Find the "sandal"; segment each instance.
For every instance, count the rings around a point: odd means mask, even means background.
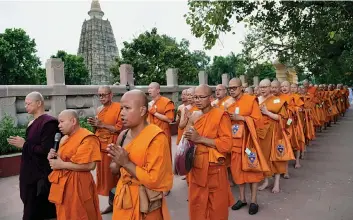
[[[255,215],[258,211],[259,207],[258,204],[252,203],[251,202],[249,209],[249,214],[251,215]]]
[[[247,205],[246,201],[244,204],[241,200],[239,200],[235,203],[237,204],[235,204],[230,208],[233,210],[238,210]]]

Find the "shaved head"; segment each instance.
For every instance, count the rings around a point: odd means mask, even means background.
[[[112,92],[110,87],[106,85],[102,86],[101,85],[98,89],[98,94],[99,100],[103,106],[109,106],[111,104],[113,96]]]
[[[62,134],[71,136],[80,126],[79,121],[79,117],[76,111],[71,109],[66,109],[68,110],[64,110],[58,115],[59,126],[58,126]]]
[[[238,86],[242,86],[242,80],[241,82],[240,78],[233,78],[229,81],[229,85],[230,84]]]
[[[219,100],[224,98],[225,96],[226,98],[227,92],[226,87],[224,85],[220,84],[219,83],[216,87],[216,91],[215,94],[217,99],[219,99]]]
[[[156,82],[153,82],[149,84],[149,86],[157,89],[160,89],[160,84]]]
[[[267,97],[271,94],[271,81],[268,79],[264,79],[260,81],[259,86],[260,91],[259,94],[260,95],[266,98]]]
[[[45,110],[44,99],[41,93],[37,92],[32,92],[28,94],[25,99],[25,106],[27,113],[33,115],[35,119],[36,118],[43,114]]]
[[[30,93],[26,96],[26,99],[29,99],[33,101],[39,101],[43,103],[44,105],[44,99],[41,93],[35,91]]]
[[[211,108],[212,91],[211,87],[205,84],[201,84],[201,85],[196,87],[195,92],[194,98],[196,107],[201,110],[205,113],[209,111]]]
[[[111,93],[112,91],[111,92],[111,87],[106,85],[102,85],[104,86],[100,86],[98,90],[102,90],[106,92],[107,93]]]
[[[134,101],[138,108],[139,107],[144,107],[148,108],[148,99],[145,93],[140,90],[135,89],[130,91],[129,91],[125,93],[121,99],[130,99]]]
[[[236,98],[240,97],[241,96],[243,91],[242,82],[239,78],[233,78],[229,81],[229,85],[228,89],[231,97]]]
[[[281,83],[279,81],[275,80],[271,82],[271,87],[280,87],[281,85]]]
[[[196,92],[197,91],[202,91],[207,95],[212,95],[212,88],[209,86],[205,84],[202,84],[198,86],[195,88],[195,94]]]
[[[157,100],[160,96],[160,87],[159,83],[155,82],[153,82],[149,84],[148,91],[149,95],[152,99]]]
[[[268,79],[264,79],[260,81],[259,85],[260,87],[263,86],[271,86],[271,81]]]
[[[291,87],[291,84],[287,81],[283,81],[281,84],[281,92],[285,94],[286,94],[290,93],[291,89],[290,91]]]
[[[136,129],[142,125],[146,125],[147,123],[146,118],[147,120],[149,104],[147,97],[143,91],[134,89],[125,93],[120,100],[122,108],[121,112],[121,116],[124,127],[129,128],[132,130]],[[152,108],[152,103],[151,106]]]

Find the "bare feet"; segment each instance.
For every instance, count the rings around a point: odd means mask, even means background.
[[[106,214],[111,213],[113,210],[113,206],[110,206],[110,205],[103,211],[101,211],[102,216],[104,214]]]
[[[301,168],[301,167],[300,163],[296,163],[294,167],[296,169]]]
[[[172,191],[167,191],[169,192],[164,192],[164,196],[167,197],[170,193]]]
[[[260,186],[258,188],[259,191],[261,191],[267,188],[269,184],[269,182],[267,178],[263,181],[265,182]]]
[[[277,186],[275,185],[272,190],[272,193],[276,193],[275,194],[280,192],[280,190],[279,186]]]
[[[284,174],[284,179],[290,179],[290,177],[288,173]],[[275,188],[275,187],[274,186],[274,188]]]

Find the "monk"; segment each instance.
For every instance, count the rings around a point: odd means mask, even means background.
[[[182,91],[181,98],[182,104],[178,106],[176,118],[176,121],[177,125],[181,124],[180,123],[181,113],[188,104],[187,89],[185,89]],[[179,143],[183,133],[183,129],[182,129],[178,126],[178,134],[176,142],[177,146]]]
[[[264,179],[262,169],[257,172],[248,171],[248,170],[243,171],[243,163],[245,163],[243,155],[251,143],[259,148],[247,154],[248,161],[251,163],[251,166],[258,167],[263,163],[266,167],[266,171],[269,171],[268,165],[262,153],[258,140],[256,132],[256,125],[261,127],[261,120],[262,116],[256,97],[247,94],[243,94],[241,87],[242,87],[242,81],[238,78],[234,78],[230,80],[228,90],[232,100],[227,109],[228,112],[232,121],[232,130],[233,142],[231,156],[231,163],[230,168],[234,182],[238,185],[240,198],[232,207],[233,210],[238,210],[247,205],[245,194],[245,187],[246,183],[249,183],[251,192],[251,202],[249,208],[249,214],[253,215],[257,213],[259,208],[257,201],[257,197],[258,183]]]
[[[148,101],[146,96],[141,90],[132,90],[124,94],[121,99],[122,110],[121,115],[124,127],[128,129],[121,132],[118,138],[117,144],[110,144],[107,149],[112,160],[110,167],[115,175],[121,176],[117,185],[114,201],[113,220],[138,220],[142,219],[147,220],[169,220],[170,218],[166,202],[162,192],[168,191],[172,188],[173,182],[172,165],[170,155],[171,154],[168,139],[163,130],[156,125],[148,123],[146,119],[148,114]],[[148,197],[146,194],[146,190],[157,199],[155,203],[156,205],[154,210],[149,209]]]
[[[171,138],[170,123],[173,122],[174,118],[174,109],[175,111],[174,103],[169,99],[160,95],[160,86],[157,82],[152,82],[149,86],[148,91],[149,95],[152,99],[148,106],[149,113],[148,116],[148,122],[152,124],[154,124],[161,128],[165,133],[169,141],[169,145],[171,148]]]
[[[49,180],[52,184],[50,189],[49,200],[56,205],[57,216],[57,220],[77,219],[94,220],[102,220],[99,208],[98,196],[96,186],[91,171],[95,169],[96,165],[101,159],[99,138],[86,129],[80,127],[78,115],[75,110],[64,110],[58,116],[60,132],[65,136],[61,139],[58,152],[53,149],[51,149],[48,155],[48,159],[51,167],[54,171],[49,176]]]
[[[275,81],[271,84],[270,80],[265,79],[260,82],[261,97],[258,97],[261,111],[263,116],[264,126],[258,129],[258,133],[263,153],[270,167],[270,172],[265,173],[266,178],[263,184],[259,188],[259,190],[263,190],[268,187],[269,183],[268,178],[275,174],[275,180],[272,192],[275,193],[280,193],[280,175],[286,173],[286,171],[288,160],[294,159],[293,152],[287,137],[284,131],[284,122],[288,117],[285,105],[286,101],[275,95],[279,94],[279,90],[278,81]],[[289,156],[279,160],[278,157],[283,155],[283,153],[287,153]]]
[[[102,105],[97,110],[97,115],[94,119],[93,117],[88,118],[88,123],[93,127],[95,131],[95,135],[99,138],[100,142],[101,152],[101,162],[97,163],[97,191],[99,195],[105,196],[109,196],[110,190],[116,186],[117,182],[116,176],[113,176],[109,167],[111,161],[111,157],[108,157],[106,149],[108,144],[116,142],[117,137],[120,132],[122,128],[122,123],[120,115],[121,108],[119,103],[111,101],[113,96],[110,86],[101,86],[98,90],[99,99]],[[112,212],[112,207],[110,204],[101,214]]]
[[[21,163],[20,168],[20,175],[19,179],[20,195],[22,201],[24,205],[23,214],[23,220],[42,220],[56,217],[55,205],[49,202],[48,198],[50,185],[48,177],[51,171],[48,161],[46,157],[50,150],[54,145],[54,138],[57,131],[58,133],[58,121],[53,117],[45,114],[44,99],[42,95],[38,92],[30,92],[25,99],[25,106],[27,113],[33,116],[34,118],[28,125],[26,132],[26,138],[15,136],[8,137],[8,143],[13,146],[22,149]]]
[[[221,84],[220,84],[216,86],[216,92],[215,90],[216,99],[217,100],[215,100],[211,103],[213,107],[219,107],[223,106],[225,101],[231,97],[227,96],[227,90],[225,86]]]
[[[290,137],[291,145],[294,151],[296,151],[296,160],[294,168],[301,168],[300,161],[300,153],[303,149],[305,144],[305,138],[302,124],[300,120],[300,109],[304,106],[304,102],[300,98],[300,97],[295,94],[291,93],[291,84],[287,81],[281,82],[281,91],[282,93],[280,97],[286,100],[288,108],[288,114],[290,118],[287,121],[287,129],[290,130]],[[289,179],[289,172],[288,167],[286,175]]]
[[[188,194],[189,200],[189,220],[196,220],[228,219],[229,214],[228,209],[234,202],[230,189],[227,176],[227,169],[225,163],[226,153],[230,152],[232,147],[231,122],[229,115],[219,108],[212,108],[210,97],[212,94],[212,89],[207,85],[200,85],[195,90],[195,94],[194,98],[196,107],[202,111],[202,115],[195,121],[194,126],[185,132],[185,137],[197,145],[195,154],[193,167],[189,174],[189,190]]]
[[[254,94],[257,98],[260,94],[260,91],[258,86],[255,86],[254,89]]]
[[[246,88],[244,93],[251,95],[254,95],[253,87],[248,87]]]

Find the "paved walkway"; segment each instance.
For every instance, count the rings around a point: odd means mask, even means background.
[[[302,161],[303,168],[297,170],[290,168],[291,179],[287,180],[281,179],[282,190],[280,194],[273,195],[269,189],[263,192],[259,192],[259,198],[260,212],[254,216],[247,215],[247,207],[237,211],[230,210],[230,220],[344,220],[353,220],[353,214],[353,112],[351,109],[345,117],[340,120],[338,124],[319,134],[317,138],[308,149],[305,160]],[[21,220],[22,205],[19,197],[18,182],[18,176],[0,179],[0,220]],[[174,187],[171,194],[167,198],[170,211],[173,220],[188,219],[187,185],[180,177],[175,177],[174,182]],[[107,204],[107,199],[100,197],[100,202],[102,207]],[[233,193],[238,199],[237,187],[232,187]],[[102,216],[104,220],[111,219],[111,215]]]

